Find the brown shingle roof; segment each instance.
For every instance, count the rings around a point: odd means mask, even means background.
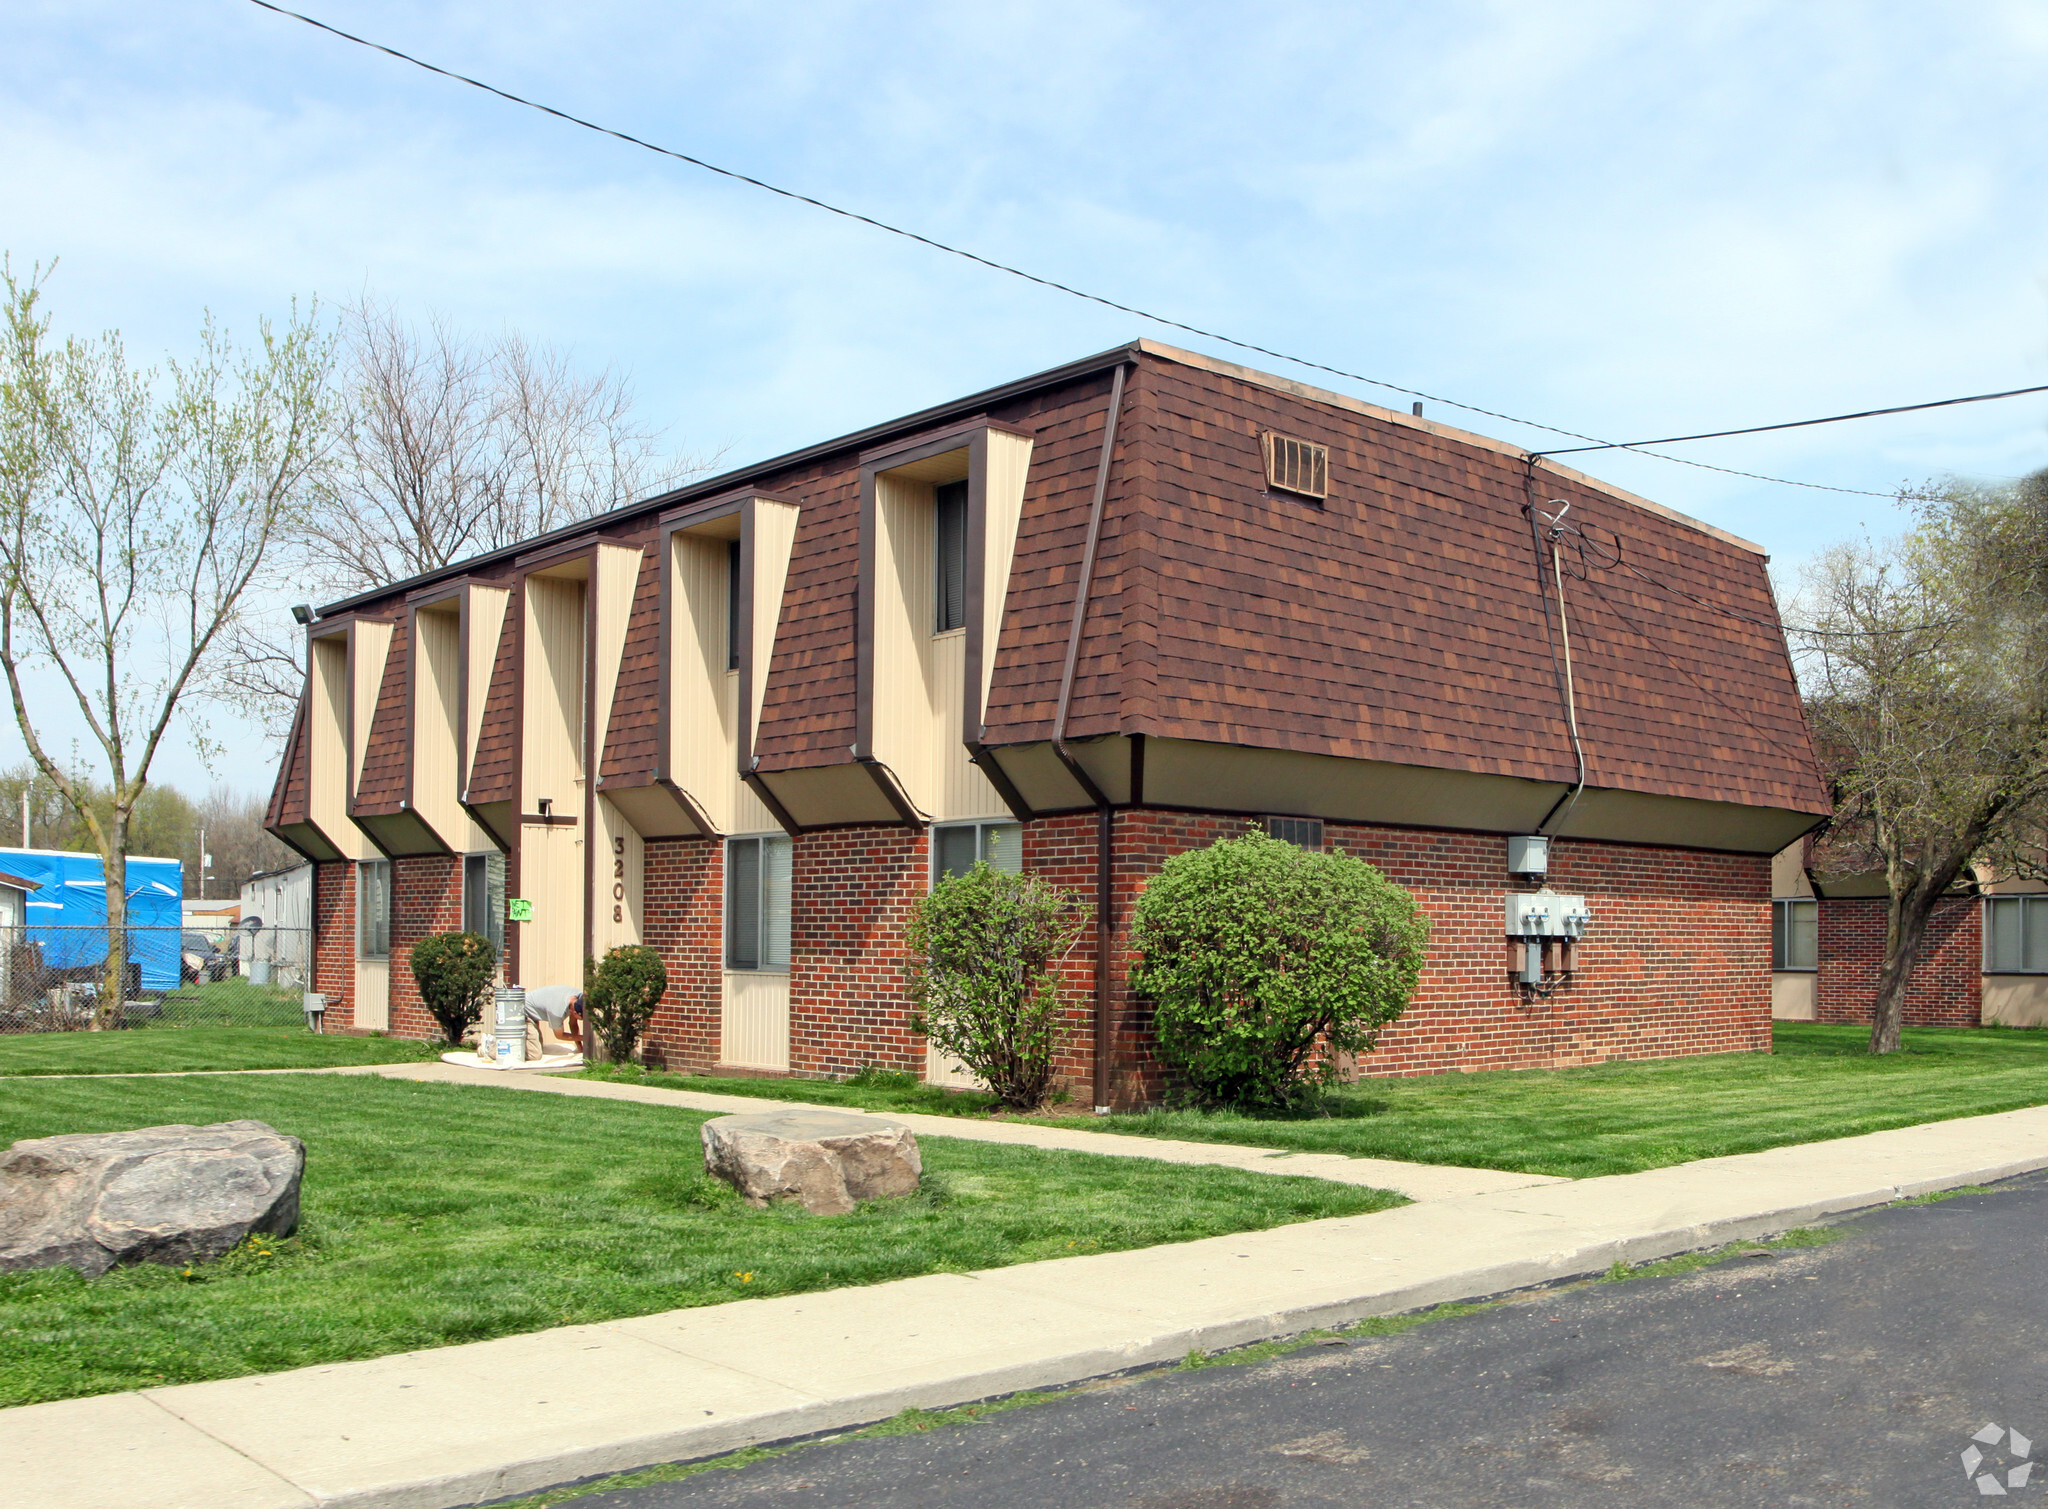
[[[353,812],[360,815],[386,815],[400,811],[409,789],[409,745],[410,617],[402,617],[394,624],[365,750],[363,769],[357,782]]]
[[[523,589],[514,583],[508,599],[496,655],[479,724],[477,746],[472,759],[466,799],[474,805],[515,799],[518,744],[518,668],[515,651],[523,615]]]
[[[661,561],[659,548],[646,548],[637,579],[610,716],[610,725],[601,748],[600,783],[649,784],[658,767],[659,717],[666,700],[660,682],[660,651]]]

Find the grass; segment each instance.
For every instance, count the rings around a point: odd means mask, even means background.
[[[142,1264],[89,1281],[66,1269],[0,1275],[0,1406],[353,1359],[672,1309],[1178,1241],[1391,1207],[1400,1197],[1323,1181],[926,1138],[926,1188],[914,1197],[870,1203],[848,1217],[815,1218],[790,1205],[756,1212],[702,1172],[698,1114],[667,1107],[358,1077],[262,1076],[148,1080],[12,1080],[0,1098],[0,1143],[48,1134],[257,1117],[308,1142],[303,1228],[293,1240],[252,1242],[223,1262],[190,1272]]]
[[[1498,1071],[1363,1081],[1329,1095],[1324,1114],[1269,1118],[1187,1111],[1060,1119],[1056,1124],[1089,1130],[1579,1177],[1631,1172],[1696,1160],[2048,1103],[2048,1030],[1996,1028],[1908,1030],[1900,1053],[1875,1058],[1863,1051],[1867,1027],[1779,1023],[1773,1054],[1735,1054],[1610,1064],[1567,1070]]]
[[[856,1108],[864,1110],[962,1116],[983,1116],[997,1105],[994,1095],[971,1090],[952,1090],[923,1082],[911,1073],[868,1068],[844,1081],[767,1077],[723,1077],[647,1070],[638,1065],[595,1064],[580,1071],[580,1077],[623,1083],[645,1084],[657,1088]]]
[[[304,1069],[431,1059],[445,1046],[391,1038],[309,1033],[301,1021],[293,1026],[194,1027],[184,1030],[42,1033],[0,1037],[0,1077],[32,1075],[98,1075],[258,1069]]]

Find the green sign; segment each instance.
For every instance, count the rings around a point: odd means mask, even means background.
[[[515,898],[507,901],[507,913],[509,920],[517,922],[530,922],[533,918],[533,905],[530,900]]]

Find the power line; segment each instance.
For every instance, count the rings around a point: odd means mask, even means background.
[[[1763,482],[1852,495],[1890,498],[1890,493],[1781,478],[1641,449],[1645,445],[1668,442],[1604,442],[1593,436],[1455,400],[1303,358],[1151,312],[1038,275],[878,219],[654,143],[508,91],[265,0],[249,0],[254,5],[439,76],[596,133],[867,226],[984,267],[1149,322],[1297,366],[1466,412],[1589,443],[1570,451],[1620,449],[1700,469]],[[1566,454],[1556,451],[1532,455]]]
[[[1927,402],[1872,409],[1818,418],[1624,443],[1602,444],[1533,452],[1532,456],[1543,457],[1609,449],[1623,449],[1795,429],[1896,414],[1929,410],[2047,392],[2048,384]]]

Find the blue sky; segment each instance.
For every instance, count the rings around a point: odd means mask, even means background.
[[[2048,4],[1272,4],[693,5],[304,3],[321,18],[627,131],[1192,323],[1480,406],[1619,438],[1748,424],[2048,381],[2048,174],[2038,149]],[[304,296],[377,296],[482,331],[508,326],[626,370],[672,449],[746,462],[1146,334],[1245,360],[1235,352],[1017,282],[495,101],[234,0],[14,3],[0,54],[0,243],[20,262],[61,256],[50,298],[64,328],[121,327],[137,356],[187,350],[202,307],[240,329]],[[2011,476],[2048,464],[2048,395],[1955,411],[1686,447],[1700,461],[1880,492],[1933,475]],[[1767,545],[1782,565],[1894,513],[1886,501],[1772,485],[1618,455],[1585,469]],[[247,754],[210,773],[180,748],[158,766],[172,783],[267,789],[268,774],[230,717],[213,727]],[[1431,406],[1430,416],[1533,444],[1537,433]],[[1262,360],[1259,365],[1402,405],[1394,396]]]

